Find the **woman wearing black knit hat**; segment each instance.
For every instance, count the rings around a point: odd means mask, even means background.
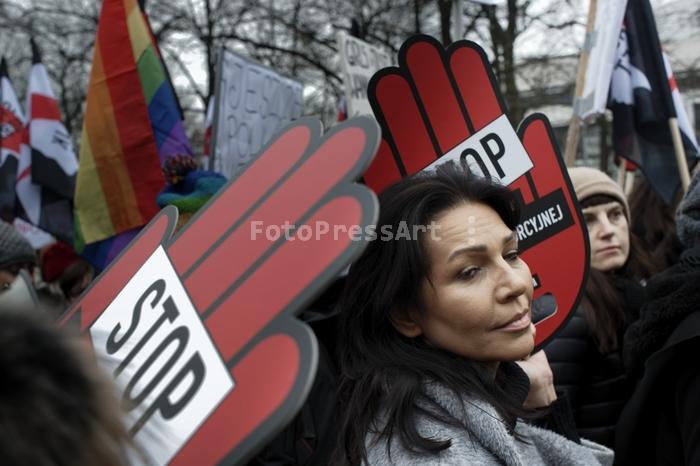
[[[635,392],[621,414],[616,437],[616,464],[625,465],[652,464],[675,465],[700,465],[700,365],[697,360],[700,349],[700,257],[700,178],[696,175],[677,212],[676,223],[678,235],[685,248],[679,263],[652,278],[647,287],[647,303],[642,307],[639,320],[632,324],[625,335],[624,360],[637,384]]]
[[[591,268],[582,303],[571,319],[545,350],[554,374],[554,381],[558,391],[567,393],[571,401],[578,432],[583,437],[611,447],[614,443],[615,428],[622,408],[631,395],[633,387],[626,375],[622,359],[622,341],[625,330],[636,318],[644,298],[643,282],[652,275],[651,261],[629,229],[630,212],[626,198],[619,185],[601,171],[586,167],[569,168],[569,173],[587,225],[590,244],[590,260]]]

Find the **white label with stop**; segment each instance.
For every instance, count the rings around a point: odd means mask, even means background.
[[[440,165],[448,161],[453,161],[462,166],[468,167],[470,171],[478,175],[496,180],[505,187],[530,170],[534,165],[505,114],[501,116],[465,140],[423,170],[434,170]]]
[[[136,442],[154,464],[167,464],[210,415],[235,385],[200,317],[189,298],[166,253],[161,245],[151,256],[90,328],[90,335],[96,351],[117,384],[120,397],[128,413],[126,425]]]

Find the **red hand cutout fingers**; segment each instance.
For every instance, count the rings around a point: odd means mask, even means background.
[[[372,188],[380,192],[388,184],[399,179],[397,172],[408,175],[418,172],[475,133],[505,113],[505,106],[491,84],[495,81],[483,50],[474,43],[463,41],[456,43],[446,51],[436,40],[428,36],[414,36],[403,45],[399,55],[399,68],[385,68],[374,75],[369,85],[368,94],[374,112],[382,127],[383,137],[395,161],[397,171],[391,170],[387,172],[388,154],[381,150],[365,175],[365,179]]]
[[[441,160],[456,160],[473,170],[498,180],[515,192],[523,211],[522,222],[517,229],[521,250],[533,273],[536,299],[550,294],[555,305],[552,315],[537,324],[536,345],[542,346],[566,320],[580,299],[587,272],[588,248],[585,229],[564,164],[559,155],[549,125],[543,117],[532,117],[525,121],[516,136],[507,116],[507,109],[484,51],[474,42],[459,41],[444,49],[438,41],[428,36],[413,36],[406,41],[399,52],[399,66],[382,69],[373,76],[368,87],[368,97],[382,129],[382,144],[375,160],[364,175],[365,182],[378,192],[403,176],[412,175]]]
[[[529,212],[541,213],[545,208],[535,208],[539,205],[550,205],[562,212],[562,217],[570,215],[571,226],[560,231],[523,251],[521,255],[530,266],[540,285],[535,291],[535,299],[549,293],[555,297],[558,309],[556,314],[537,323],[536,347],[541,348],[571,316],[581,298],[586,281],[590,254],[586,228],[577,205],[576,198],[563,161],[557,149],[552,130],[546,117],[536,114],[525,119],[519,128],[518,132],[526,149],[532,158],[535,168],[529,173],[530,179],[521,178],[509,186],[524,197],[525,206],[522,222],[528,222]],[[548,198],[558,198],[556,204],[547,202]],[[536,190],[529,188],[529,182],[537,186]],[[543,194],[541,198],[533,198],[538,192]]]
[[[124,399],[137,400],[139,406],[130,409],[139,419],[129,427],[137,439],[142,432],[175,431],[168,447],[154,453],[156,463],[186,464],[195,457],[198,464],[242,461],[296,413],[312,383],[316,360],[316,343],[311,331],[292,317],[344,269],[365,243],[347,233],[375,222],[378,204],[371,190],[351,182],[364,172],[379,144],[378,127],[368,118],[351,119],[321,137],[321,125],[314,119],[301,119],[267,146],[236,179],[223,188],[173,240],[169,239],[175,224],[174,208],[166,209],[148,225],[123,254],[100,277],[63,320],[79,322],[82,329],[89,329],[96,350],[124,363],[114,371],[115,380],[126,385]],[[165,362],[160,371],[148,370],[161,355]]]

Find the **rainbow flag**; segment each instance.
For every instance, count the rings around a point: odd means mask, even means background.
[[[85,259],[95,268],[98,273],[105,269],[138,234],[142,228],[138,227],[121,233],[104,240],[85,245],[79,236],[75,238],[75,248],[80,254]]]
[[[122,243],[115,235],[143,226],[159,211],[155,199],[166,183],[160,166],[168,156],[176,154],[191,155],[192,151],[185,133],[177,103],[145,16],[135,0],[104,0],[100,15],[84,118],[75,196],[75,213],[76,235],[82,244],[103,250]],[[106,240],[111,244],[94,244]]]

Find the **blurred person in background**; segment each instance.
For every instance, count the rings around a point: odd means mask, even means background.
[[[623,336],[629,325],[638,317],[645,293],[643,285],[652,274],[654,269],[649,256],[629,227],[631,215],[627,200],[620,186],[602,171],[586,167],[569,168],[569,174],[587,226],[590,245],[590,270],[581,305],[552,341],[546,345],[545,351],[549,359],[558,393],[569,393],[578,432],[583,437],[610,447],[614,446],[615,429],[621,410],[631,395],[634,385],[628,377],[622,359]]]
[[[16,278],[21,270],[26,270],[29,275],[32,276],[37,260],[35,252],[29,242],[10,224],[0,220],[0,291],[9,288]]]
[[[697,360],[700,349],[700,178],[697,174],[679,206],[676,218],[676,228],[684,249],[677,264],[653,277],[647,285],[647,301],[641,310],[639,319],[628,328],[624,342],[624,361],[633,379],[637,381],[636,390],[621,414],[616,437],[616,464],[623,465],[653,464],[658,465],[700,465],[700,365]]]
[[[90,264],[82,258],[69,246],[61,242],[57,242],[40,251],[41,275],[46,286],[38,290],[41,296],[46,302],[50,302],[55,314],[58,318],[82,293],[90,284],[94,277],[94,270]]]
[[[629,197],[629,204],[632,215],[631,230],[641,241],[645,250],[649,252],[655,269],[658,273],[677,263],[683,250],[683,246],[676,233],[675,213],[681,198],[681,191],[671,205],[667,205],[663,200],[651,187],[644,177],[637,177],[634,187]]]

